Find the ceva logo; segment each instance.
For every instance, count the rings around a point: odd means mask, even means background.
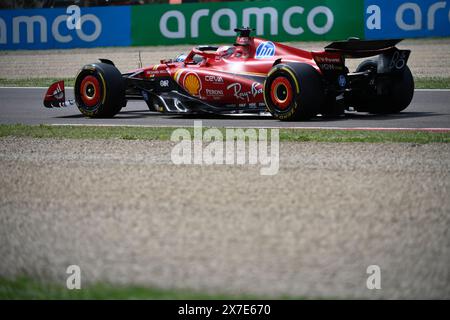
[[[0,44],[6,44],[11,41],[11,39],[8,39],[8,34],[12,34],[12,42],[14,44],[25,42],[29,44],[36,43],[47,43],[49,31],[50,31],[52,37],[59,43],[68,43],[74,40],[74,36],[85,42],[93,42],[100,36],[102,29],[102,25],[100,19],[96,16],[92,14],[87,14],[85,15],[81,15],[80,19],[81,27],[70,30],[66,30],[66,33],[61,32],[61,25],[66,23],[69,16],[67,15],[60,15],[55,17],[52,21],[48,21],[48,18],[42,15],[26,16],[22,15],[13,17],[10,26],[12,28],[12,32],[8,32],[7,23],[3,18],[0,18]],[[93,26],[89,32],[83,26],[88,22],[93,23]]]

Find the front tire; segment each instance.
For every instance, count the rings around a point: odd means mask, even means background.
[[[76,103],[81,113],[86,116],[93,118],[109,118],[115,115],[126,105],[125,90],[125,82],[120,72],[115,66],[104,63],[93,63],[83,67],[76,78],[74,90]]]
[[[272,68],[264,83],[264,98],[269,112],[277,119],[287,121],[307,120],[319,113],[324,100],[324,96],[323,85],[319,74],[311,65],[298,63],[296,64],[279,64]]]

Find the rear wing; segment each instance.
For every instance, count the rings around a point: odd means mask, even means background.
[[[346,41],[337,41],[332,43],[325,47],[325,51],[328,52],[339,53],[349,58],[362,58],[382,54],[389,51],[396,49],[396,45],[404,39],[378,40],[363,40],[351,39]]]
[[[398,71],[403,69],[406,66],[411,50],[400,50],[395,46],[404,39],[373,40],[366,40],[350,39],[346,41],[339,41],[333,42],[324,48],[326,53],[339,55],[345,58],[362,58],[379,55],[378,62],[378,73],[385,73]]]

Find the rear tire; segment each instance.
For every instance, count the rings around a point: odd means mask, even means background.
[[[113,65],[102,63],[93,63],[83,67],[76,78],[74,90],[76,103],[81,113],[86,116],[94,118],[110,118],[117,114],[126,105],[125,90],[125,82],[119,70]]]
[[[323,85],[319,74],[311,65],[298,63],[296,64],[279,64],[272,68],[264,83],[264,98],[269,111],[276,119],[287,121],[306,120],[314,116],[319,113],[324,101],[324,94]]]
[[[377,86],[382,85],[385,91],[381,94],[377,94],[375,91],[360,97],[357,100],[356,110],[361,111],[368,111],[372,113],[378,114],[399,113],[408,107],[414,95],[414,80],[411,72],[408,66],[405,66],[403,70],[392,73],[385,83],[377,83]],[[376,60],[366,60],[359,65],[356,71],[359,72],[371,69],[376,72],[378,66]]]

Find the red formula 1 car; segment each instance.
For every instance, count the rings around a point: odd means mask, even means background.
[[[175,59],[162,60],[159,64],[121,74],[111,60],[103,59],[98,63],[86,64],[77,75],[74,88],[75,102],[82,114],[91,117],[112,117],[125,107],[128,100],[140,99],[145,101],[151,111],[182,114],[195,113],[210,113],[221,114],[270,112],[275,118],[282,120],[298,120],[307,119],[318,114],[327,115],[343,114],[346,109],[376,113],[398,113],[411,103],[414,91],[414,81],[407,64],[410,50],[398,50],[395,46],[400,40],[361,41],[357,39],[330,43],[323,51],[311,52],[274,42],[252,37],[250,28],[235,29],[238,34],[236,42],[233,46],[198,46],[186,55],[181,55]],[[49,89],[44,100],[45,107],[59,107],[68,103],[64,99],[64,82],[56,82]],[[355,72],[350,72],[345,65],[345,58],[361,58],[377,56],[361,63]]]

